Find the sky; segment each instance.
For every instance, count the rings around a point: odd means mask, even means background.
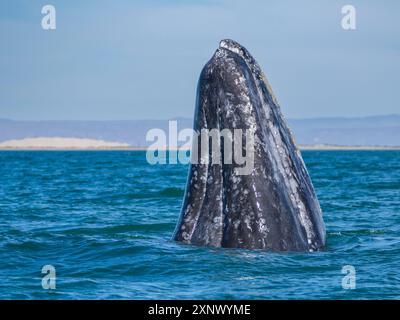
[[[214,53],[221,39],[231,38],[245,46],[261,65],[279,101],[284,115],[288,118],[302,118],[335,116],[346,117],[400,113],[400,1],[310,0],[302,1],[272,0],[268,1],[204,0],[111,1],[99,0],[71,1],[1,0],[0,8],[0,118],[20,120],[113,120],[164,119],[193,116],[197,82],[201,69]],[[344,30],[341,25],[342,5],[352,4],[356,10],[356,30]],[[52,4],[56,10],[56,30],[42,30],[42,6]]]

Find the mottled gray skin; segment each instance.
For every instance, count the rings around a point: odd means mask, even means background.
[[[191,164],[189,171],[187,185],[180,217],[172,239],[190,244],[204,246],[261,249],[277,251],[314,251],[322,248],[325,243],[325,228],[319,203],[305,165],[282,115],[277,101],[265,77],[257,63],[245,48],[231,40],[222,40],[218,49],[202,71],[198,84],[194,128],[198,133],[202,128],[232,129],[253,129],[255,133],[255,145],[254,168],[250,175],[237,175],[235,170],[236,164]]]

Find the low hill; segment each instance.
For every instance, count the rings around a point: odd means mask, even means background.
[[[109,142],[101,140],[89,139],[70,138],[54,137],[49,138],[47,137],[40,137],[36,138],[28,138],[17,140],[10,140],[0,143],[0,148],[3,149],[99,149],[116,148],[120,148],[129,147],[129,145],[125,143]]]
[[[153,128],[159,128],[168,132],[168,120],[136,120],[114,121],[17,121],[0,119],[0,143],[9,140],[44,137],[51,137],[89,139],[108,141],[116,141],[138,147],[147,146],[152,143],[146,141],[146,132]],[[288,123],[295,136],[296,143],[304,145],[330,145],[353,146],[400,146],[400,115],[379,116],[344,118],[321,118],[299,119],[288,119]],[[193,121],[188,118],[177,118],[178,130],[192,127]]]

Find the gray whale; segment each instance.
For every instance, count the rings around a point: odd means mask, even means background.
[[[317,251],[325,245],[325,228],[319,203],[305,165],[282,115],[277,101],[259,65],[245,48],[232,40],[222,40],[216,52],[202,70],[198,84],[194,124],[194,130],[199,133],[202,128],[230,129],[239,128],[253,128],[255,137],[254,152],[254,167],[249,175],[236,175],[235,164],[190,164],[187,183],[180,216],[173,236],[174,240],[190,244],[203,246],[260,249],[276,251]]]

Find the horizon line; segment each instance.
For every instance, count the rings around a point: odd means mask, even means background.
[[[0,116],[0,121],[25,122],[119,122],[142,121],[162,121],[187,120],[193,120],[193,117],[177,116],[176,117],[151,119],[152,118],[127,119],[119,119],[105,120],[83,119],[48,119],[44,120],[32,119],[21,119],[1,118]],[[347,119],[345,120],[354,119],[361,119],[381,117],[400,117],[400,112],[399,114],[393,113],[388,114],[381,114],[361,116],[323,116],[309,117],[299,118],[285,117],[286,119],[291,120],[311,120],[334,119]]]

